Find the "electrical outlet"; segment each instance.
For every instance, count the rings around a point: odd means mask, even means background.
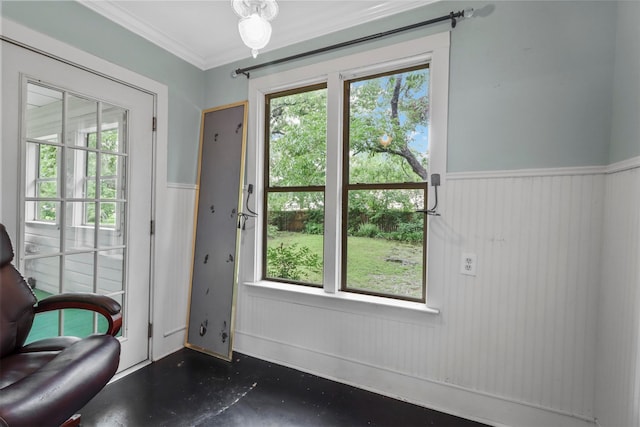
[[[466,275],[472,276],[476,276],[477,262],[477,258],[476,254],[470,253],[463,253],[462,256],[460,273]]]

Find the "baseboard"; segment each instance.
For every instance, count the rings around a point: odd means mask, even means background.
[[[160,335],[153,338],[152,347],[151,360],[155,362],[183,348],[185,338],[184,331],[180,331],[184,333],[178,333],[165,336]]]
[[[481,393],[450,384],[409,376],[401,373],[366,365],[356,361],[295,346],[236,331],[234,350],[238,352],[342,383],[453,415],[495,426],[540,427],[595,427],[593,421]]]

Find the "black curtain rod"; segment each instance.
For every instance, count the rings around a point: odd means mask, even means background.
[[[451,26],[455,29],[457,22],[457,18],[465,17],[465,11],[452,12],[447,15],[399,28],[383,32],[332,45],[306,52],[252,66],[237,69],[231,74],[234,78],[241,74],[249,78],[250,76],[249,72],[258,69],[314,55],[364,42],[369,41],[388,36],[398,33],[429,25],[447,20],[451,20]]]

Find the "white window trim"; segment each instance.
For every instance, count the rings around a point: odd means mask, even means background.
[[[428,261],[427,304],[394,300],[390,298],[355,294],[340,291],[340,241],[341,165],[342,111],[343,81],[361,75],[414,65],[429,59],[431,76],[430,91],[430,159],[429,174],[440,173],[441,185],[445,185],[446,176],[449,75],[449,58],[450,32],[445,32],[355,54],[249,80],[249,119],[247,157],[247,183],[255,183],[256,193],[256,208],[259,214],[263,214],[261,201],[264,196],[264,148],[265,94],[325,82],[328,88],[327,159],[325,193],[324,278],[323,289],[314,289],[314,294],[362,302],[417,309],[429,313],[438,313],[436,308],[440,304],[441,285],[432,283],[432,279],[439,276],[436,263]],[[285,286],[261,280],[263,228],[257,220],[252,234],[248,228],[243,248],[245,261],[240,281],[246,285],[270,289],[276,286],[289,292],[310,293],[305,286]],[[433,188],[429,186],[429,200],[433,200]],[[430,238],[426,245],[431,254]]]

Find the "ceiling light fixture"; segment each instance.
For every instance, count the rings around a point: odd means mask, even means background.
[[[264,48],[268,43],[270,39],[272,30],[270,22],[278,13],[278,6],[275,0],[230,0],[234,11],[240,18],[238,24],[238,28],[241,38],[245,45],[251,49],[252,56],[256,58],[258,54],[258,50]]]

